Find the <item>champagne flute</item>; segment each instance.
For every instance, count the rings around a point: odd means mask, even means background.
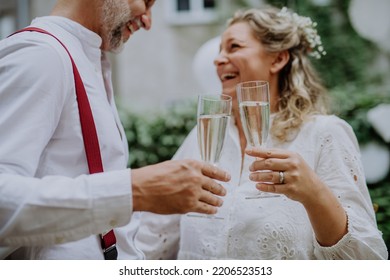
[[[227,133],[227,127],[231,113],[232,103],[232,98],[229,96],[221,94],[222,95],[200,95],[198,101],[197,119],[198,137],[198,141],[201,157],[202,160],[213,165],[217,165],[221,156],[225,137]]]
[[[269,134],[270,118],[270,107],[269,84],[267,81],[246,81],[238,84],[236,88],[239,105],[241,122],[242,122],[244,132],[247,142],[247,144],[253,147],[263,147]],[[274,194],[260,191],[256,191],[254,195],[247,196],[246,199],[267,198],[280,196]]]
[[[228,128],[228,125],[231,114],[232,106],[232,97],[225,95],[219,94],[217,95],[201,95],[198,97],[197,120],[197,132],[198,142],[201,158],[203,161],[216,166],[218,163],[221,156]],[[191,213],[186,216],[194,217],[198,217],[216,219],[223,219],[222,217],[211,215],[204,215]]]

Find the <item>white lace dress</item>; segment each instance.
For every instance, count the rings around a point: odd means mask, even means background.
[[[241,175],[241,154],[237,130],[232,120],[219,166],[233,175],[231,181],[224,185],[228,191],[223,207],[218,211],[217,218],[202,218],[185,215],[170,215],[166,216],[147,213],[142,214],[141,225],[136,238],[136,244],[145,254],[148,259],[321,259],[387,259],[387,251],[381,232],[377,229],[375,216],[363,173],[358,145],[353,131],[347,123],[335,116],[317,116],[314,120],[306,123],[293,141],[282,145],[269,140],[266,146],[281,148],[298,152],[332,190],[340,201],[348,216],[348,232],[336,245],[329,247],[322,247],[317,242],[304,207],[298,202],[291,200],[284,196],[259,199],[245,199],[249,193],[255,191],[254,183],[249,180],[249,165],[254,159],[246,155]],[[175,159],[193,158],[200,159],[195,128],[177,152]]]

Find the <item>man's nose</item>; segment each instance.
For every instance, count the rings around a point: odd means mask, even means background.
[[[152,24],[151,15],[151,11],[152,10],[148,9],[145,14],[142,15],[140,19],[142,24],[142,26],[145,30],[149,30],[150,29]]]

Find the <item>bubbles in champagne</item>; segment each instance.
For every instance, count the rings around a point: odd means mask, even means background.
[[[270,109],[269,102],[251,101],[244,101],[240,103],[240,114],[241,120],[243,127],[244,133],[247,140],[248,144],[254,147],[258,147],[264,144],[268,136],[269,128],[269,123]]]
[[[212,164],[217,164],[220,158],[225,138],[227,131],[227,126],[229,118],[228,115],[221,114],[219,115],[202,115],[198,117],[198,142],[202,160]]]

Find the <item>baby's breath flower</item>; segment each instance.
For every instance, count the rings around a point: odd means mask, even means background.
[[[304,35],[305,40],[308,46],[306,50],[310,56],[312,56],[319,60],[323,56],[327,54],[323,47],[321,39],[316,30],[317,23],[312,21],[310,17],[306,17],[300,16],[296,13],[292,13],[284,6],[278,14],[279,17],[285,17],[291,20]]]

